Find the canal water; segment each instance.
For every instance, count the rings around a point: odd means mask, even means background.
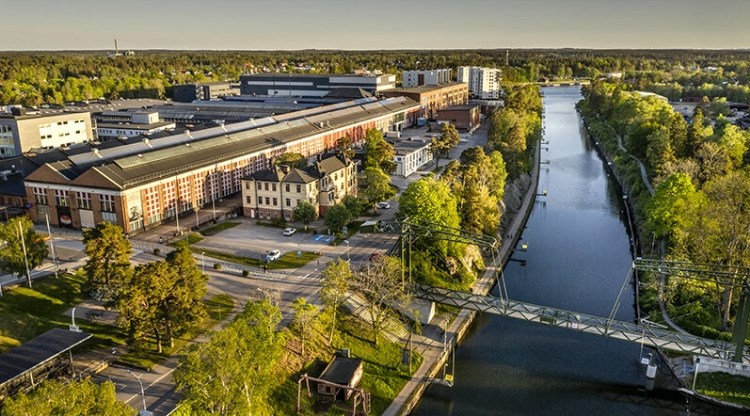
[[[486,314],[477,319],[456,353],[454,388],[431,384],[413,415],[608,415],[729,415],[733,413],[688,400],[676,392],[646,389],[645,369],[640,363],[641,345],[515,319]],[[632,259],[630,239],[621,191],[585,134],[574,105],[581,98],[579,86],[544,88],[545,132],[541,159],[550,163],[541,165],[538,193],[548,190],[547,196],[538,196],[516,251],[503,272],[510,299],[608,317],[628,273]],[[633,285],[627,285],[616,318],[632,322],[635,316]],[[659,374],[657,385],[667,379]],[[527,251],[520,251],[522,243],[527,245]]]

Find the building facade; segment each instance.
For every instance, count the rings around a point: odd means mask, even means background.
[[[330,75],[296,74],[289,73],[285,74],[253,74],[240,76],[240,91],[242,95],[279,96],[322,97],[339,88],[360,88],[374,95],[395,88],[396,76],[391,74],[377,75]]]
[[[459,105],[447,107],[438,111],[437,120],[441,122],[447,122],[454,125],[457,129],[465,131],[472,131],[479,126],[480,122],[481,113],[479,105],[466,104],[468,105]]]
[[[308,202],[314,207],[318,215],[323,215],[330,206],[341,203],[346,195],[357,195],[357,186],[356,165],[351,160],[347,160],[340,156],[334,156],[315,162],[309,169],[304,169],[282,166],[275,166],[270,170],[258,172],[243,179],[242,194],[243,215],[253,218],[269,220],[283,218],[287,221],[291,221],[294,208],[303,202]]]
[[[63,147],[78,143],[84,143],[92,140],[91,113],[85,112],[46,114],[27,114],[15,108],[13,113],[0,114],[0,158],[17,156],[33,149]]]
[[[140,111],[136,112],[116,111],[107,111],[95,117],[96,121],[96,136],[99,141],[122,137],[129,138],[161,132],[167,130],[176,128],[176,122],[166,122],[160,121],[158,111]]]
[[[240,88],[236,83],[220,82],[210,82],[208,83],[202,83],[182,84],[173,86],[173,101],[178,102],[184,102],[189,103],[195,100],[208,100],[217,99],[226,96],[236,95],[240,93]]]
[[[396,164],[396,169],[395,174],[400,176],[407,177],[416,172],[419,168],[433,160],[433,154],[431,150],[431,139],[412,138],[408,140],[404,140],[393,143],[395,153],[393,159]]]
[[[468,102],[469,94],[468,84],[455,82],[454,83],[444,84],[436,86],[423,86],[411,88],[399,88],[383,92],[382,95],[386,97],[393,97],[404,96],[420,103],[420,110],[419,117],[433,119],[437,114],[439,110],[448,106],[465,104]]]
[[[500,99],[500,84],[502,80],[502,73],[501,69],[481,67],[464,67],[457,68],[457,78],[459,82],[464,82],[468,84],[471,95],[477,98],[484,99]]]
[[[391,130],[400,129],[419,109],[419,105],[406,97],[361,101],[338,104],[319,109],[313,114],[304,111],[286,114],[279,118],[270,117],[150,140],[146,139],[114,148],[73,155],[66,160],[43,164],[26,177],[24,185],[30,205],[29,214],[33,221],[42,221],[49,215],[51,224],[79,228],[94,227],[98,222],[109,221],[118,224],[129,234],[135,234],[174,219],[177,214],[188,217],[185,224],[190,224],[194,212],[212,204],[216,200],[240,193],[243,178],[271,168],[275,159],[286,152],[299,153],[309,158],[335,149],[338,138],[349,137],[356,144],[362,144],[367,129]],[[332,184],[322,183],[318,192],[323,192]],[[339,194],[334,192],[333,198],[337,200]]]
[[[448,83],[452,81],[452,69],[434,69],[430,70],[424,70],[402,71],[402,88],[411,88],[424,85],[433,86]]]

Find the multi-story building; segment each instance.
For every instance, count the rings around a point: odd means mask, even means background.
[[[226,96],[236,95],[240,93],[239,87],[236,83],[220,82],[210,82],[206,83],[200,83],[182,84],[173,86],[173,101],[178,102],[191,102],[195,100],[208,100],[217,99]]]
[[[451,106],[441,109],[436,117],[437,120],[443,122],[447,122],[454,125],[459,130],[472,131],[479,126],[481,114],[479,105],[466,104],[468,105],[459,105]]]
[[[434,118],[440,109],[453,105],[460,105],[468,103],[469,92],[467,84],[463,83],[454,82],[435,86],[423,86],[411,88],[399,88],[383,92],[382,95],[386,97],[392,97],[403,96],[408,97],[415,101],[419,102],[421,106],[419,116],[430,119]]]
[[[18,108],[14,108],[11,113],[0,114],[0,157],[11,157],[19,155],[32,149],[62,147],[77,143],[83,143],[92,140],[92,133],[90,113],[86,112],[46,114],[27,113]]]
[[[451,69],[434,69],[430,70],[421,70],[403,71],[402,76],[402,88],[411,88],[425,85],[434,86],[451,82],[452,78]]]
[[[494,100],[500,98],[500,84],[502,80],[502,72],[500,69],[481,67],[463,67],[458,67],[457,74],[457,80],[468,84],[470,93],[475,97],[482,99]]]
[[[393,143],[394,151],[394,161],[396,164],[396,169],[395,174],[400,176],[407,177],[415,172],[422,166],[433,160],[433,154],[431,150],[431,143],[430,139],[420,138],[411,138],[407,140],[403,140]]]
[[[373,95],[377,95],[381,92],[395,88],[396,76],[391,74],[377,75],[331,75],[297,74],[288,73],[286,74],[253,74],[240,76],[240,91],[242,95],[281,96],[322,97],[334,90],[340,88],[359,88]]]
[[[351,161],[339,156],[334,156],[315,162],[308,170],[285,166],[275,166],[269,170],[258,172],[243,179],[242,194],[243,214],[251,218],[268,219],[283,218],[288,221],[292,220],[292,214],[295,207],[303,202],[309,202],[319,215],[323,215],[330,206],[341,203],[346,195],[356,195],[357,191],[356,165]]]
[[[356,144],[363,144],[367,129],[398,130],[419,110],[419,104],[405,97],[379,100],[372,98],[291,113],[154,139],[147,139],[111,148],[71,155],[66,159],[43,164],[25,178],[25,191],[30,204],[29,214],[33,221],[42,221],[47,215],[53,225],[65,225],[75,228],[93,227],[102,220],[118,224],[129,234],[138,233],[180,216],[190,215],[219,199],[241,192],[241,179],[270,168],[274,159],[287,152],[299,153],[308,158],[335,149],[337,140],[347,136]],[[320,193],[330,184],[322,183]]]
[[[95,117],[97,121],[96,126],[97,137],[100,141],[109,139],[122,137],[129,138],[161,132],[170,129],[176,128],[176,123],[172,122],[160,121],[158,111],[139,111],[135,112],[121,111],[106,111]]]

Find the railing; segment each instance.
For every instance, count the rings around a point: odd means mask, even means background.
[[[723,360],[731,360],[735,353],[735,347],[732,343],[682,334],[666,329],[632,323],[549,307],[462,292],[426,286],[415,286],[415,297],[462,308],[490,313],[591,333],[641,343],[659,348],[685,352],[713,357]],[[746,346],[743,357],[747,357],[749,351]]]

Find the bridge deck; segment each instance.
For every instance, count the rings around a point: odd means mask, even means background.
[[[415,295],[419,298],[462,308],[501,315],[610,337],[641,343],[659,348],[709,356],[724,360],[731,360],[734,355],[735,347],[732,343],[682,334],[666,329],[657,328],[554,308],[498,298],[426,286],[417,286]],[[748,350],[746,346],[743,357],[748,357]],[[750,360],[743,358],[743,362],[750,364]]]

